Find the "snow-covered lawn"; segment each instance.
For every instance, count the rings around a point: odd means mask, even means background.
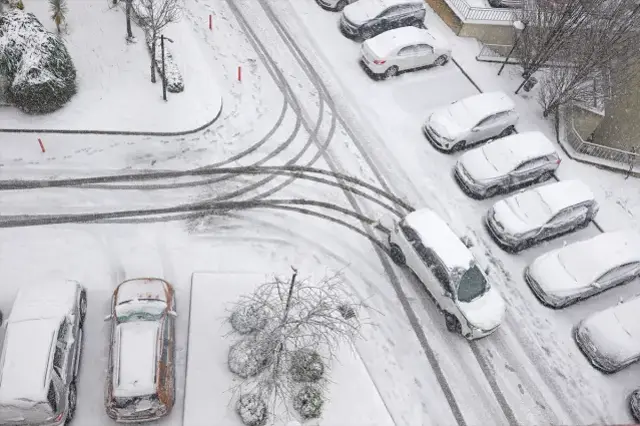
[[[227,362],[229,348],[234,340],[226,335],[232,330],[224,320],[229,315],[227,310],[241,295],[249,293],[272,276],[274,271],[266,270],[262,273],[234,273],[198,272],[193,274],[191,311],[188,350],[188,377],[186,387],[184,426],[200,426],[204,417],[217,426],[235,426],[241,424],[235,411],[234,376],[229,370]],[[319,425],[390,426],[394,424],[359,355],[344,347],[338,357],[338,362],[330,368],[330,383],[327,390],[327,399]],[[287,424],[287,416],[283,411],[275,417],[275,425]],[[352,399],[357,394],[357,405]]]
[[[125,41],[126,30],[124,13],[119,7],[111,8],[108,1],[68,0],[67,28],[63,36],[77,71],[78,92],[62,109],[51,114],[36,116],[25,114],[10,106],[0,107],[0,122],[3,128],[28,129],[57,129],[119,131],[173,132],[192,130],[206,124],[219,114],[222,104],[222,94],[219,87],[220,69],[213,66],[186,20],[170,25],[165,32],[167,36],[174,40],[171,49],[185,82],[185,91],[178,94],[169,94],[166,104],[162,99],[161,79],[155,84],[150,83],[150,58],[142,31],[133,24],[133,29],[138,43],[128,45]],[[55,25],[50,18],[49,3],[45,1],[25,2],[25,11],[33,13],[49,31],[55,31]]]

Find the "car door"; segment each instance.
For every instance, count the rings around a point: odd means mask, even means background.
[[[375,35],[379,34],[393,28],[393,20],[398,10],[398,6],[392,6],[385,10],[372,20],[370,24],[374,34]]]
[[[538,158],[531,159],[522,163],[509,173],[509,184],[512,188],[535,180],[545,171],[548,161],[546,157],[540,157]]]
[[[570,207],[561,211],[554,216],[543,229],[542,233],[547,237],[564,233],[573,230],[580,224],[586,220],[589,210],[585,205],[579,205]]]
[[[75,357],[73,356],[74,352],[73,350],[75,342],[73,335],[73,327],[69,320],[65,317],[59,326],[58,333],[55,345],[54,354],[53,366],[57,371],[64,384],[67,384],[73,381],[74,368],[73,363]]]
[[[431,46],[427,44],[418,44],[416,47],[416,67],[421,67],[428,66],[432,65],[436,58],[435,49]]]
[[[417,46],[415,45],[409,45],[404,47],[399,50],[396,56],[396,64],[400,70],[410,70],[416,67],[417,61],[417,56],[416,52]]]
[[[161,402],[169,407],[173,404],[174,392],[173,358],[172,349],[173,345],[172,326],[172,317],[167,315],[163,321],[163,326],[162,341],[159,342],[161,351],[159,371],[159,383],[158,396]]]
[[[596,280],[596,284],[595,286],[598,290],[598,292],[603,291],[609,288],[614,287],[636,277],[640,272],[640,263],[636,262],[621,265],[609,271]]]
[[[455,312],[454,292],[450,276],[447,269],[434,251],[424,246],[419,254],[423,262],[427,266],[429,278],[424,282],[432,296],[436,301],[440,308],[450,312]]]

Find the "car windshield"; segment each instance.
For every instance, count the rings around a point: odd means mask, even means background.
[[[116,306],[116,317],[119,322],[138,321],[158,321],[163,315],[166,308],[166,304],[164,301],[156,300],[141,300],[136,299],[124,302]]]
[[[457,297],[459,301],[469,303],[481,296],[489,290],[489,285],[484,275],[480,270],[477,265],[473,265],[471,268],[463,272],[458,282]]]

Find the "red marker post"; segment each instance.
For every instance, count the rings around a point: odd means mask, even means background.
[[[45,153],[45,148],[41,139],[39,138],[38,137],[38,141],[41,148],[42,153]]]
[[[212,15],[209,15],[209,29],[212,30]]]
[[[241,66],[238,66],[237,77],[238,81],[241,81],[242,77],[242,71]]]

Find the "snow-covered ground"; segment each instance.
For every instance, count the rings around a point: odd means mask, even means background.
[[[212,273],[198,272],[193,274],[188,353],[188,374],[186,391],[184,426],[200,426],[203,418],[209,418],[217,426],[238,426],[238,417],[235,411],[235,397],[232,387],[236,385],[233,374],[228,369],[227,362],[229,347],[234,341],[229,335],[231,328],[225,321],[230,305],[243,295],[251,293],[256,287],[272,277],[274,273],[273,266],[261,272],[225,272],[219,269]],[[319,425],[390,426],[394,424],[358,353],[353,351],[347,346],[340,349],[337,363],[330,367],[330,382],[327,388],[327,401]],[[285,425],[291,418],[283,412],[273,418],[276,425]],[[358,404],[353,404],[352,395],[358,395]],[[281,275],[287,270],[284,268],[277,272]]]
[[[154,84],[150,82],[150,58],[141,29],[132,24],[137,43],[127,44],[125,40],[126,30],[125,15],[121,7],[111,7],[111,2],[103,1],[69,0],[67,22],[63,37],[77,71],[78,93],[60,110],[54,113],[40,116],[28,115],[10,106],[0,107],[0,127],[15,129],[54,129],[149,132],[179,132],[192,130],[204,125],[218,116],[223,104],[219,81],[222,70],[213,67],[210,59],[204,54],[189,22],[184,20],[168,26],[164,34],[175,42],[170,47],[186,84],[184,92],[177,94],[168,93],[166,103],[162,98],[161,78]],[[49,31],[55,32],[55,25],[50,17],[49,4],[45,1],[26,2],[25,11],[33,13]],[[201,26],[207,25],[207,18],[203,15]]]
[[[458,155],[442,154],[433,149],[421,133],[420,124],[431,110],[478,91],[454,62],[445,67],[405,74],[390,81],[372,81],[358,65],[358,44],[343,37],[336,28],[338,15],[321,10],[314,1],[268,0],[300,51],[284,42],[283,30],[270,20],[262,1],[244,0],[232,2],[247,20],[243,25],[226,1],[187,0],[187,18],[197,28],[207,23],[200,16],[215,15],[213,31],[197,29],[209,48],[219,53],[216,65],[232,72],[221,84],[231,95],[232,113],[227,116],[227,103],[221,120],[210,133],[204,132],[186,140],[163,138],[55,138],[54,149],[60,151],[42,156],[33,152],[21,135],[9,138],[0,152],[2,178],[112,174],[121,169],[184,169],[223,161],[228,155],[237,154],[274,128],[284,136],[296,135],[289,147],[269,159],[267,164],[282,164],[296,158],[318,125],[317,139],[298,160],[326,168],[331,165],[368,181],[383,180],[397,194],[414,206],[431,206],[461,235],[469,236],[481,265],[488,267],[493,284],[502,292],[508,306],[506,322],[493,336],[471,344],[447,332],[441,317],[420,283],[407,271],[382,265],[367,241],[343,228],[308,216],[261,210],[242,212],[229,217],[187,220],[186,224],[98,224],[0,230],[0,270],[7,272],[0,308],[8,309],[14,291],[23,282],[46,279],[52,273],[90,282],[90,314],[101,320],[102,312],[91,314],[94,299],[106,306],[109,293],[122,278],[158,274],[185,290],[193,271],[244,271],[277,273],[285,268],[276,265],[295,265],[300,269],[344,268],[351,285],[362,298],[371,298],[379,326],[357,348],[396,424],[461,424],[460,416],[468,425],[624,423],[630,421],[625,396],[638,385],[639,364],[619,374],[606,377],[593,369],[574,345],[571,330],[578,320],[638,293],[638,280],[558,312],[543,307],[523,282],[522,271],[537,256],[564,243],[587,238],[600,232],[594,225],[514,256],[503,252],[493,243],[482,224],[482,216],[495,200],[476,201],[466,197],[451,177],[451,169]],[[212,198],[256,179],[234,180],[229,184],[147,191],[52,189],[1,193],[2,214],[62,213],[164,206]],[[564,156],[557,176],[561,179],[582,178],[595,192],[602,207],[595,221],[605,230],[636,226],[634,215],[640,214],[639,181],[573,162]],[[482,90],[512,90],[520,83],[510,70],[497,78],[497,66],[476,62],[475,55],[480,50],[476,41],[456,38],[433,13],[426,22],[450,37],[455,60]],[[521,116],[518,130],[540,130],[555,140],[552,123],[542,119],[539,108],[530,96],[514,96]],[[287,187],[276,196],[328,199],[346,206],[341,194],[320,185],[299,181]],[[238,58],[253,59],[248,87],[232,81]],[[376,218],[383,212],[371,203],[359,201],[366,215]],[[317,72],[331,98],[319,95],[311,70]],[[290,103],[284,116],[279,116],[285,92],[301,104]],[[265,156],[279,145],[272,139],[258,150]],[[328,155],[317,159],[318,149],[325,141],[330,141]],[[280,76],[268,65],[270,55],[284,75]],[[256,153],[237,162],[250,163],[262,157]],[[101,383],[102,371],[93,371],[94,383]],[[251,54],[251,41],[265,49]],[[297,60],[302,54],[310,63],[305,67]],[[419,342],[414,332],[424,333],[426,342]],[[247,37],[247,23],[256,34]],[[410,324],[413,313],[419,324]],[[452,411],[456,403],[461,415]]]

